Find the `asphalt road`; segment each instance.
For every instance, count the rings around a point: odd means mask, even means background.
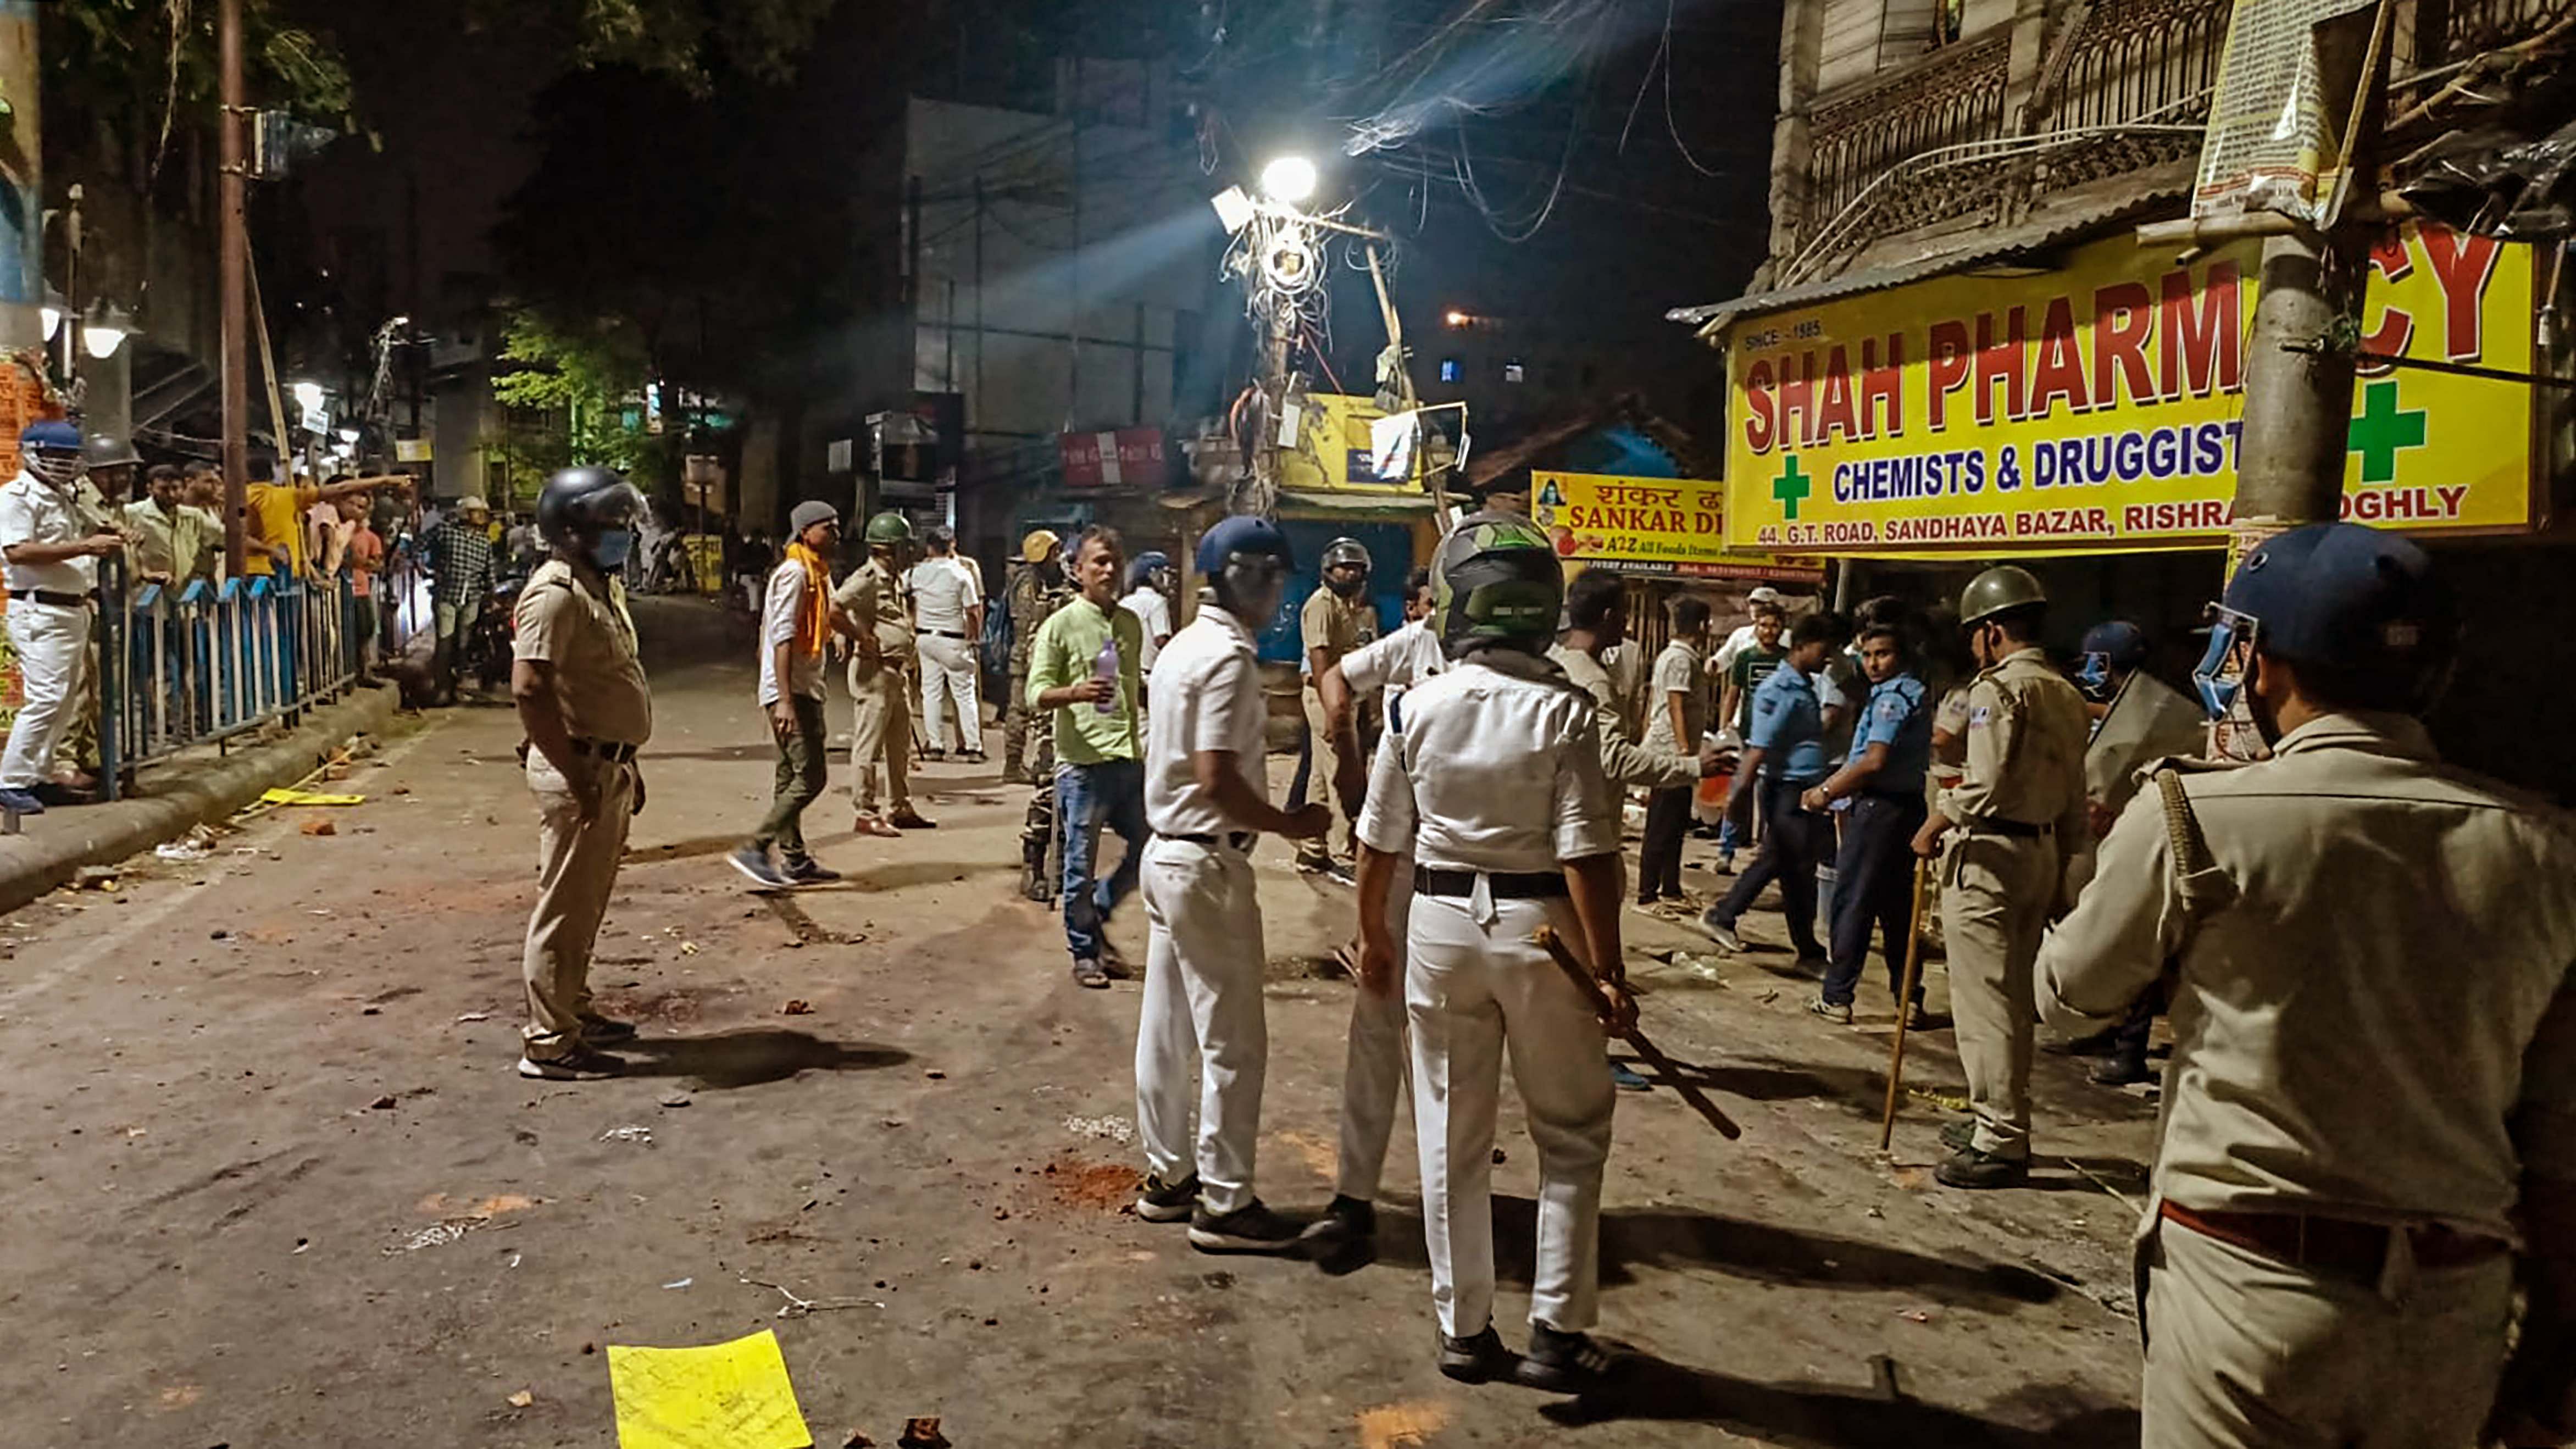
[[[1891,1164],[1874,1155],[1887,1003],[1849,1029],[1814,1022],[1774,953],[1712,963],[1673,929],[1633,917],[1646,1024],[1746,1131],[1725,1143],[1667,1087],[1621,1100],[1606,1195],[1604,1334],[1649,1355],[1623,1396],[1579,1404],[1437,1376],[1408,1122],[1393,1148],[1379,1262],[1344,1274],[1301,1262],[1209,1257],[1121,1210],[1132,1184],[1134,986],[1074,988],[1054,920],[1014,891],[1023,798],[989,768],[933,767],[918,784],[937,831],[862,841],[838,792],[809,817],[819,852],[851,880],[775,901],[750,895],[720,859],[765,804],[772,765],[747,666],[662,669],[650,789],[594,972],[603,1006],[644,1026],[630,1079],[565,1086],[515,1076],[518,944],[533,883],[534,829],[506,708],[466,708],[405,726],[345,786],[369,797],[314,836],[291,811],[249,821],[199,864],[141,863],[110,892],[59,893],[0,921],[1,1321],[11,1325],[0,1409],[18,1446],[603,1446],[615,1443],[606,1346],[707,1344],[774,1328],[817,1443],[892,1442],[907,1416],[938,1415],[956,1445],[1553,1444],[2134,1444],[2135,1343],[2123,1246],[2151,1130],[2143,1103],[2044,1067],[2041,1181],[2028,1191],[1962,1196],[1929,1183],[1938,1105],[1913,1100]],[[1347,983],[1316,975],[1313,959],[1349,929],[1349,892],[1289,872],[1283,845],[1263,844],[1273,1048],[1259,1180],[1273,1206],[1313,1212],[1329,1197]],[[1506,1341],[1522,1339],[1534,1156],[1507,1100],[1497,1172]],[[1940,1033],[1908,1074],[1934,1096],[1959,1089]],[[1142,910],[1130,907],[1112,935],[1141,961]]]

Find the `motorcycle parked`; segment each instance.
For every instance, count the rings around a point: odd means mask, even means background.
[[[497,578],[467,639],[458,666],[459,674],[470,672],[484,692],[493,693],[507,684],[514,655],[514,618],[516,601],[526,581],[520,574],[510,573]]]

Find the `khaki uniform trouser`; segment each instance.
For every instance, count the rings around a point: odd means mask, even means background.
[[[853,796],[858,812],[866,816],[910,808],[908,777],[911,731],[910,689],[907,674],[902,665],[890,659],[872,667],[863,660],[853,660],[847,679],[856,710],[852,738]]]
[[[523,1028],[523,1051],[532,1060],[564,1056],[580,1047],[583,1017],[592,1010],[588,977],[594,943],[616,880],[633,810],[632,767],[587,756],[578,761],[578,768],[594,771],[602,789],[599,811],[587,824],[579,820],[579,805],[566,780],[540,752],[531,749],[525,769],[540,810],[539,889],[528,927],[522,965],[529,1020]]]
[[[2057,844],[2048,837],[2024,838],[1967,830],[1955,835],[1943,862],[1941,907],[1957,1045],[1977,1122],[1974,1144],[1978,1150],[2006,1157],[2027,1157],[2031,1126],[2029,1095],[2035,1028],[2035,961],[2060,882]]]
[[[2475,1444],[2502,1374],[2512,1296],[2512,1259],[2504,1254],[2465,1267],[2431,1270],[2415,1267],[2398,1234],[2378,1285],[2289,1265],[2166,1221],[2144,1247],[2147,1269],[2142,1449],[2448,1449]]]
[[[1301,843],[1298,850],[1299,859],[1312,861],[1325,859],[1334,854],[1348,855],[1354,853],[1355,827],[1348,815],[1335,783],[1341,759],[1317,691],[1310,685],[1302,690],[1302,705],[1311,740],[1307,800],[1328,802],[1339,833],[1330,832],[1318,840]]]
[[[92,774],[102,767],[98,729],[100,713],[102,679],[97,620],[93,613],[83,668],[74,700],[76,708],[55,752],[54,768]]]

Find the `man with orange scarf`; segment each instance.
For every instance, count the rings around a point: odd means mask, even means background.
[[[780,890],[838,879],[839,874],[817,863],[808,852],[801,828],[801,813],[825,792],[827,771],[827,733],[823,668],[826,643],[836,627],[829,562],[838,545],[840,530],[838,510],[828,502],[810,500],[797,504],[791,514],[792,540],[766,586],[761,629],[760,705],[769,717],[778,752],[772,806],[750,839],[727,858],[730,864],[762,889]]]

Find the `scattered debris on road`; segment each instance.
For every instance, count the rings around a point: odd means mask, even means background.
[[[740,1276],[737,1280],[745,1285],[772,1289],[787,1301],[773,1316],[783,1319],[801,1318],[814,1313],[868,1307],[883,1309],[887,1306],[882,1301],[850,1297],[808,1299],[777,1283]]]
[[[1125,1117],[1109,1115],[1097,1117],[1068,1116],[1063,1124],[1066,1131],[1077,1136],[1105,1139],[1124,1144],[1132,1143],[1135,1129]]]
[[[650,1145],[653,1140],[652,1129],[647,1125],[631,1124],[607,1129],[597,1140],[602,1142],[617,1141]]]
[[[784,1003],[780,1009],[783,1015],[796,1016],[812,1014],[813,1008],[809,1002],[801,998],[791,998]]]
[[[110,866],[82,865],[75,870],[74,889],[96,891],[114,891],[119,877],[118,868]]]
[[[476,1010],[459,1014],[454,1020],[458,1024],[489,1021],[491,1015],[488,1011]]]
[[[307,817],[299,826],[300,833],[306,836],[316,837],[337,836],[337,825],[328,817]]]
[[[657,1099],[660,1106],[668,1108],[684,1108],[693,1104],[693,1097],[686,1090],[675,1089],[665,1092]]]
[[[533,1405],[533,1392],[526,1390],[521,1390],[507,1396],[506,1403],[515,1408],[527,1408]]]
[[[683,1290],[692,1286],[694,1281],[693,1275],[661,1284],[663,1290]]]
[[[935,1416],[909,1418],[897,1443],[897,1449],[950,1449],[951,1443],[940,1431],[941,1420]]]

